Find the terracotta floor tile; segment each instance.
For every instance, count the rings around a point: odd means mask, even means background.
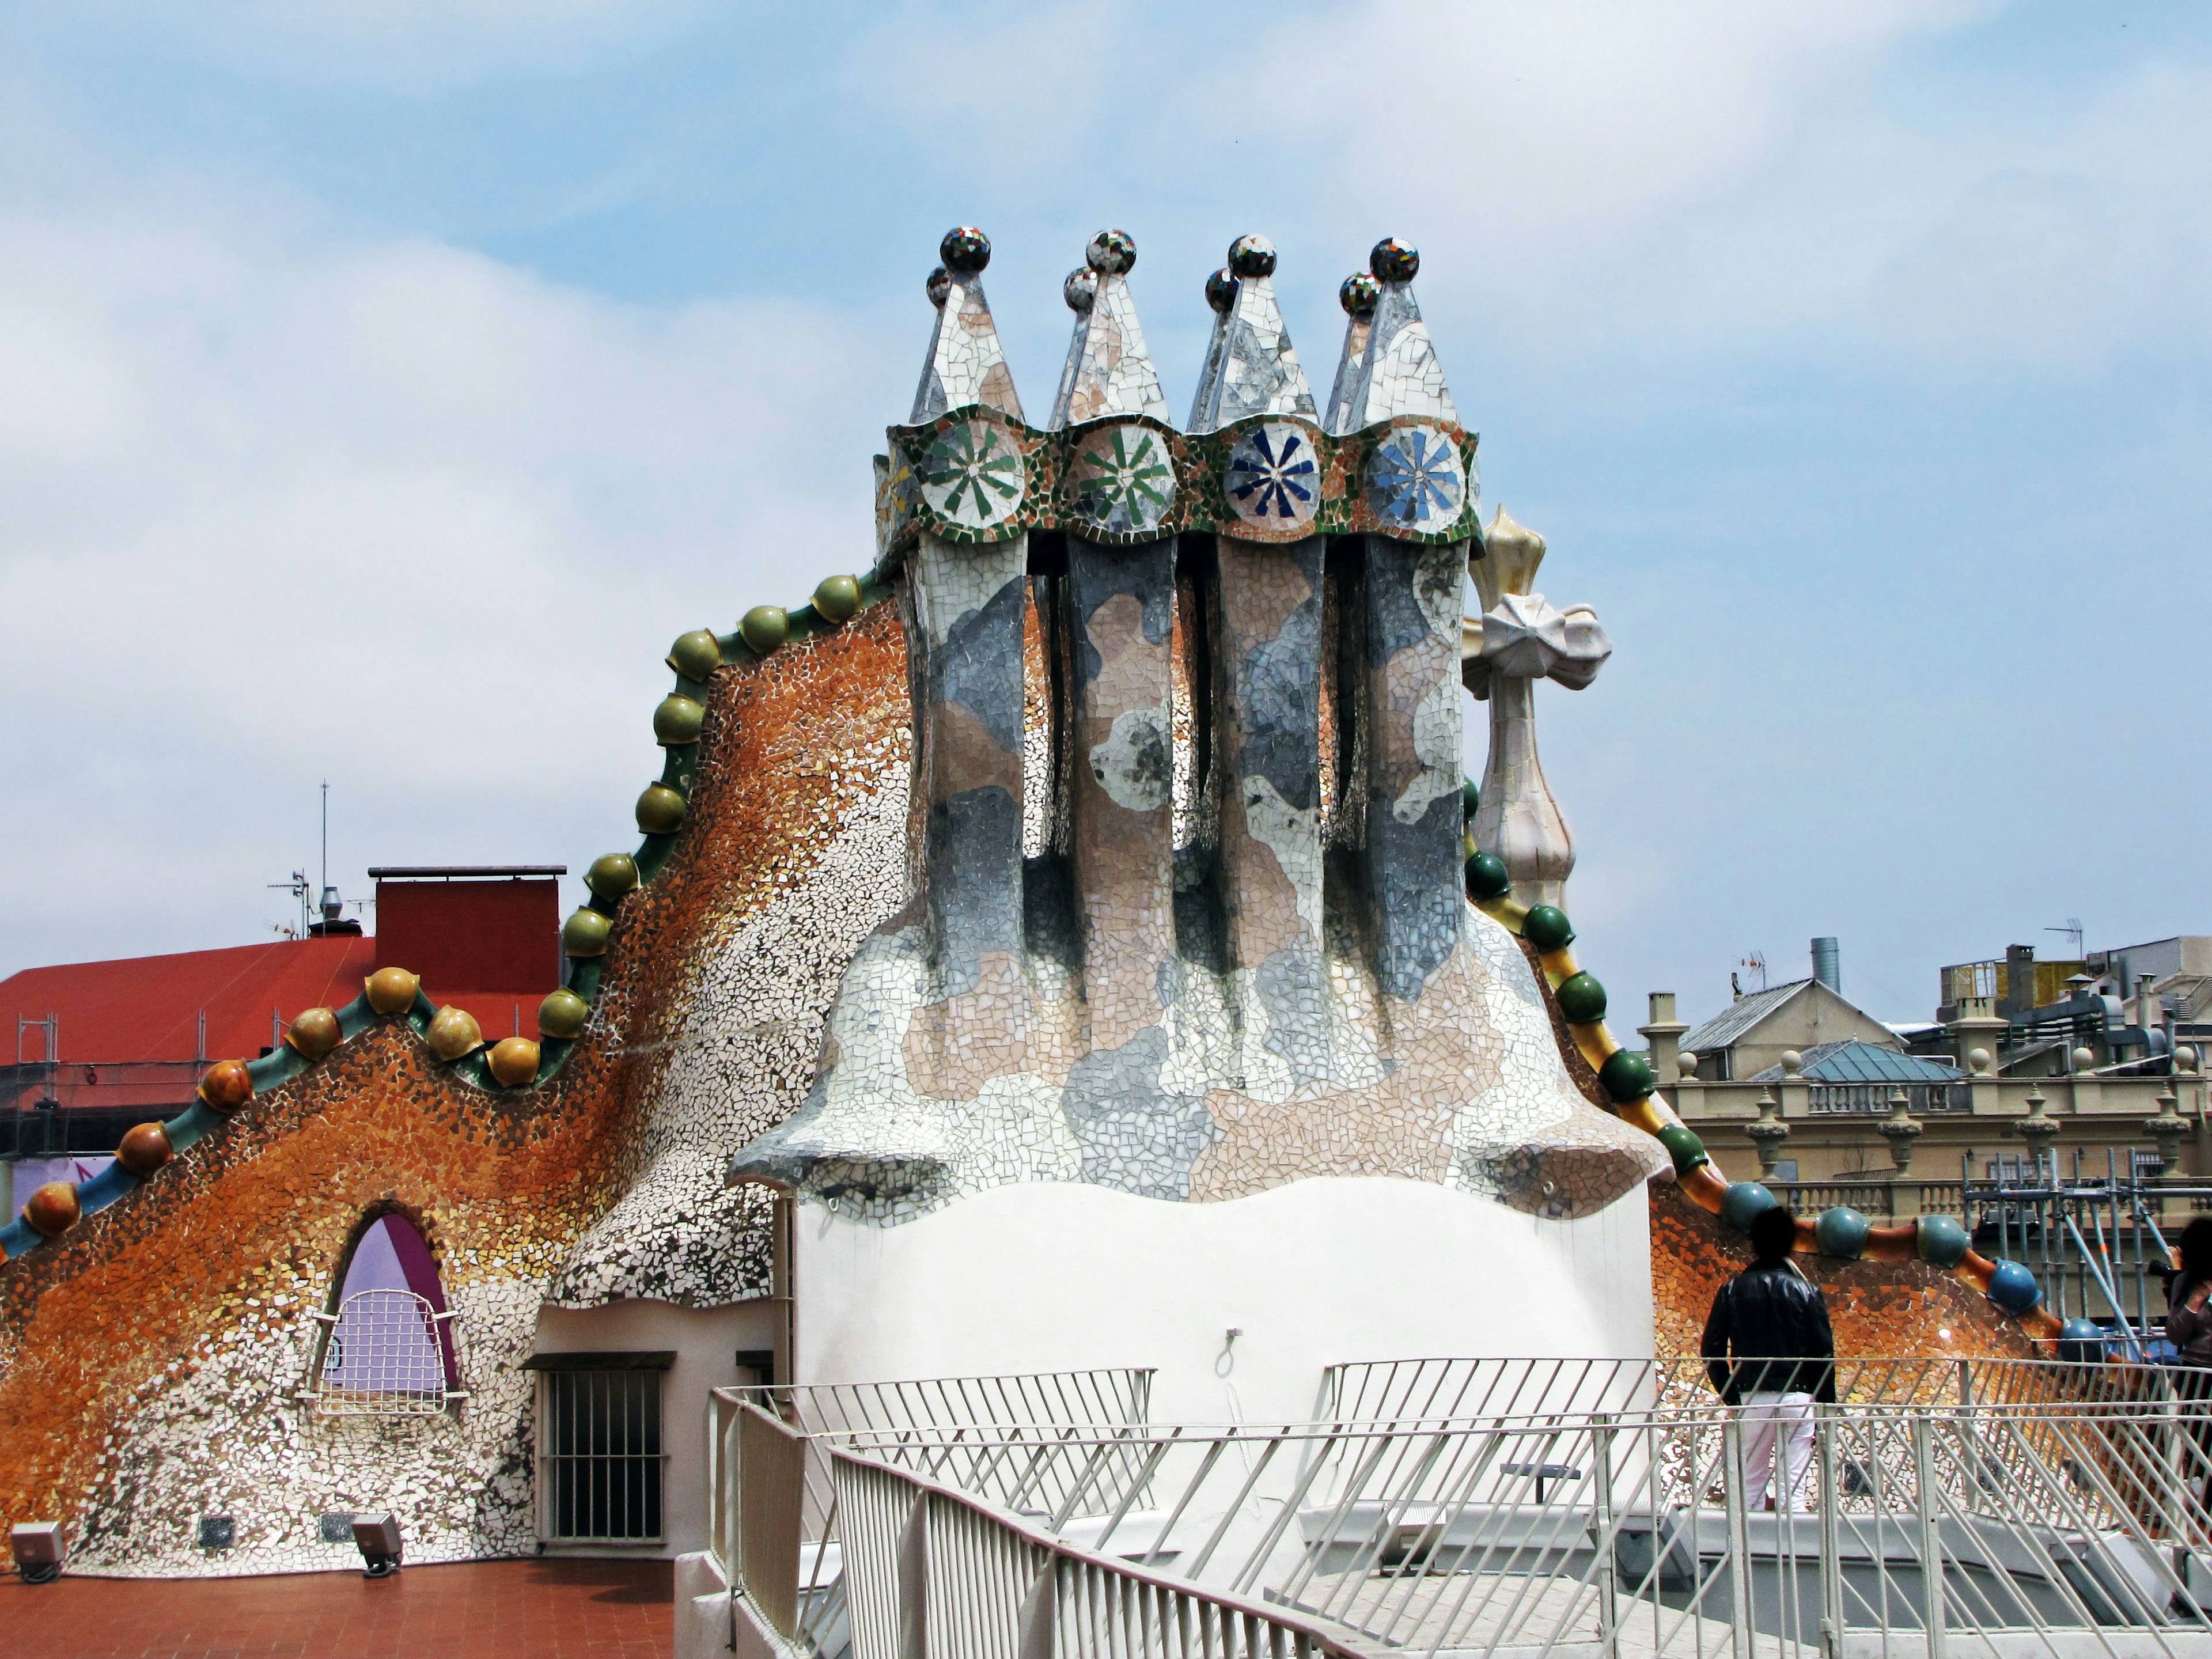
[[[666,1659],[672,1648],[672,1566],[669,1562],[562,1559],[408,1567],[392,1579],[370,1583],[354,1572],[226,1579],[153,1581],[64,1577],[50,1586],[26,1586],[11,1576],[0,1579],[0,1645],[8,1659],[479,1659],[489,1656],[620,1655],[623,1659]]]

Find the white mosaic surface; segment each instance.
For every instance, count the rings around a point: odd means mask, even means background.
[[[1082,285],[1071,275],[1067,293],[1072,305],[1081,296],[1067,358],[1048,428],[1054,430],[1110,415],[1143,415],[1167,422],[1170,419],[1155,367],[1150,359],[1125,273],[1115,268],[1120,263],[1094,239],[1085,269],[1092,280]]]
[[[851,757],[855,771],[884,782],[841,811],[826,796],[797,839],[811,856],[809,868],[706,949],[692,964],[682,1022],[668,1042],[634,1181],[619,1201],[586,1233],[553,1277],[545,1298],[559,1306],[589,1307],[615,1299],[651,1297],[691,1308],[715,1307],[769,1292],[764,1194],[723,1185],[729,1150],[789,1115],[805,1097],[823,1044],[826,1012],[855,950],[903,897],[908,787],[902,743]]]
[[[318,1524],[322,1513],[392,1510],[406,1516],[405,1552],[410,1565],[534,1553],[537,1536],[532,1449],[534,1377],[520,1367],[531,1351],[547,1261],[486,1263],[487,1275],[448,1274],[446,1291],[459,1324],[462,1386],[471,1398],[439,1417],[317,1419],[292,1396],[304,1385],[317,1338],[307,1310],[324,1305],[328,1279],[267,1274],[236,1302],[235,1320],[144,1386],[107,1441],[70,1560],[75,1570],[132,1577],[214,1577],[358,1567],[353,1542],[323,1543]],[[236,1540],[228,1550],[198,1547],[197,1517],[208,1514],[232,1516]]]
[[[1187,431],[1205,434],[1255,415],[1316,415],[1316,406],[1281,316],[1270,276],[1240,276],[1231,307],[1218,313]]]
[[[1419,416],[1455,423],[1459,418],[1409,283],[1382,283],[1370,334],[1341,431],[1354,431],[1382,420],[1405,416]]]
[[[975,404],[988,404],[1019,421],[1024,417],[978,274],[948,278],[908,424],[920,424],[951,410]]]

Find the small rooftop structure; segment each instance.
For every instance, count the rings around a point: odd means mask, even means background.
[[[1739,996],[1727,1009],[1683,1036],[1680,1047],[1699,1056],[1699,1074],[1711,1082],[1741,1079],[1778,1066],[1784,1052],[1792,1050],[1806,1054],[1854,1040],[1868,1048],[1901,1052],[1905,1043],[1889,1027],[1844,998],[1826,977],[1811,976]],[[1814,964],[1833,969],[1834,940],[1825,939],[1814,941]]]
[[[1818,1045],[1804,1052],[1797,1076],[1808,1082],[1838,1084],[1883,1083],[1906,1085],[1959,1081],[1966,1074],[1958,1066],[1939,1060],[1906,1054],[1855,1037]],[[1746,1079],[1757,1082],[1780,1081],[1789,1073],[1779,1061]]]

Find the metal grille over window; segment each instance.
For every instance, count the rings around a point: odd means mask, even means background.
[[[660,1370],[547,1370],[541,1378],[541,1461],[546,1536],[561,1541],[656,1542],[661,1539],[663,1469]]]
[[[336,1316],[319,1316],[331,1324],[313,1399],[319,1415],[430,1415],[442,1413],[455,1392],[449,1389],[442,1326],[453,1316],[435,1310],[425,1298],[404,1290],[372,1289],[346,1297]]]

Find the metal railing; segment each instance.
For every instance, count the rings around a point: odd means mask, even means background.
[[[1764,1509],[1756,1426],[1713,1400],[1694,1366],[1655,1362],[1433,1359],[1334,1367],[1322,1399],[1341,1419],[1285,1425],[921,1425],[808,1434],[738,1404],[782,1442],[768,1457],[822,1459],[832,1492],[823,1529],[794,1548],[787,1474],[781,1521],[744,1504],[743,1536],[716,1530],[717,1548],[756,1607],[800,1650],[831,1655],[1285,1652],[1737,1656],[1900,1652],[2212,1653],[2212,1551],[2202,1498],[2212,1473],[2212,1408],[2183,1380],[2154,1366],[1905,1359],[1846,1361],[1838,1372],[1844,1404],[1808,1413],[1806,1460],[1768,1466],[1787,1492],[1777,1510]],[[1003,1498],[1049,1486],[1060,1496],[1049,1513]],[[1096,1471],[1085,1483],[1044,1469]]]

